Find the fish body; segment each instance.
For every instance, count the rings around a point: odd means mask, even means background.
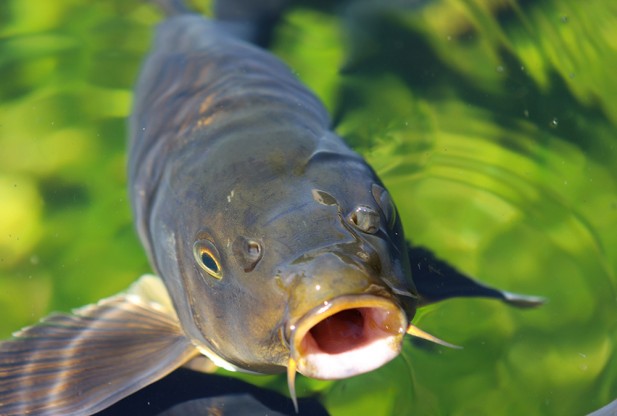
[[[599,409],[593,412],[588,414],[587,416],[617,416],[617,399]]]
[[[262,388],[234,377],[191,370],[187,368],[181,368],[100,412],[96,416],[160,416],[235,415],[271,415],[276,414],[295,415],[294,409],[291,401],[284,395],[267,388]],[[316,397],[304,397],[298,399],[300,414],[315,416],[327,416],[328,412]]]
[[[223,368],[259,373],[287,372],[292,399],[296,371],[318,379],[339,379],[370,371],[397,357],[406,333],[439,341],[410,324],[419,306],[456,296],[480,296],[497,298],[517,306],[538,306],[542,299],[508,293],[481,285],[436,258],[426,249],[408,246],[399,216],[387,190],[371,167],[330,129],[330,120],[321,102],[276,57],[238,37],[229,25],[189,13],[176,2],[167,1],[168,18],[159,26],[152,50],[139,77],[130,124],[129,184],[137,230],[157,276],[142,277],[129,291],[70,314],[55,314],[0,344],[0,414],[93,414],[203,354]]]
[[[290,328],[305,314],[340,295],[375,295],[392,302],[392,313],[398,315],[403,334],[409,320],[413,318],[418,297],[413,284],[402,227],[386,189],[369,165],[330,130],[327,113],[317,98],[301,84],[286,66],[267,52],[229,36],[212,22],[195,15],[174,16],[160,26],[153,52],[145,65],[137,91],[131,124],[130,181],[138,229],[155,268],[165,282],[185,331],[199,346],[212,351],[236,367],[259,372],[283,371],[289,359]],[[221,274],[215,277],[196,262],[196,250],[208,250]],[[259,325],[245,317],[248,310],[259,315]]]
[[[181,403],[157,416],[213,416],[211,415],[222,416],[226,415],[233,416],[252,416],[259,414],[274,416],[286,416],[282,413],[271,410],[249,395],[231,395],[227,396],[204,399],[198,399]]]

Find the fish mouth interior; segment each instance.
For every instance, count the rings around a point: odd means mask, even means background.
[[[339,379],[367,372],[378,368],[398,355],[407,324],[406,316],[399,306],[387,299],[370,295],[338,298],[322,307],[310,312],[299,321],[292,336],[293,347],[291,356],[297,363],[298,371],[310,377],[322,379]]]

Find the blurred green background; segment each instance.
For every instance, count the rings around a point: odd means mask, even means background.
[[[299,395],[318,393],[332,415],[521,415],[583,415],[617,397],[617,142],[617,3],[613,0],[547,0],[529,1],[485,0],[434,0],[421,7],[365,0],[352,3],[304,2],[292,6],[275,32],[273,50],[327,103],[337,130],[374,165],[395,198],[409,237],[465,271],[492,285],[550,299],[541,309],[521,311],[487,300],[455,300],[425,308],[415,323],[431,333],[466,348],[457,351],[408,343],[401,357],[376,372],[333,383],[298,379]],[[134,80],[161,15],[153,6],[137,0],[4,0],[0,6],[0,338],[54,310],[66,311],[120,291],[150,269],[133,229],[126,189],[126,125]],[[285,391],[284,377],[242,376],[253,383]]]

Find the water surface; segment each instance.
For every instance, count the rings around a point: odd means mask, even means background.
[[[617,24],[617,4],[613,1],[542,0],[533,2],[441,0],[420,8],[354,8],[345,11],[299,5],[291,9],[275,34],[273,49],[325,102],[340,133],[371,162],[387,184],[399,208],[408,236],[479,279],[509,290],[545,296],[550,301],[538,310],[519,311],[492,301],[456,300],[426,308],[417,319],[418,326],[465,348],[461,351],[408,343],[401,357],[376,372],[334,383],[299,379],[298,390],[302,396],[319,391],[331,414],[582,415],[617,397],[617,157]],[[150,268],[133,230],[126,190],[125,118],[129,112],[133,81],[161,15],[151,6],[135,0],[60,0],[52,2],[7,0],[0,5],[0,312],[0,335],[4,337],[55,309],[66,311],[120,291]],[[284,391],[284,378],[244,376],[249,382]]]

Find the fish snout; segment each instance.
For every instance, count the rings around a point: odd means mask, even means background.
[[[330,380],[345,378],[371,371],[380,367],[394,358],[400,353],[408,322],[406,315],[394,301],[380,296],[370,295],[350,295],[335,298],[310,311],[290,327],[290,360],[294,362],[298,372],[313,378]]]
[[[402,343],[408,324],[408,317],[394,295],[376,271],[359,264],[348,256],[333,252],[327,252],[303,261],[294,261],[287,279],[292,289],[284,335],[290,349],[290,358],[299,372],[307,376],[320,379],[340,379],[367,372],[382,366],[400,353]]]

